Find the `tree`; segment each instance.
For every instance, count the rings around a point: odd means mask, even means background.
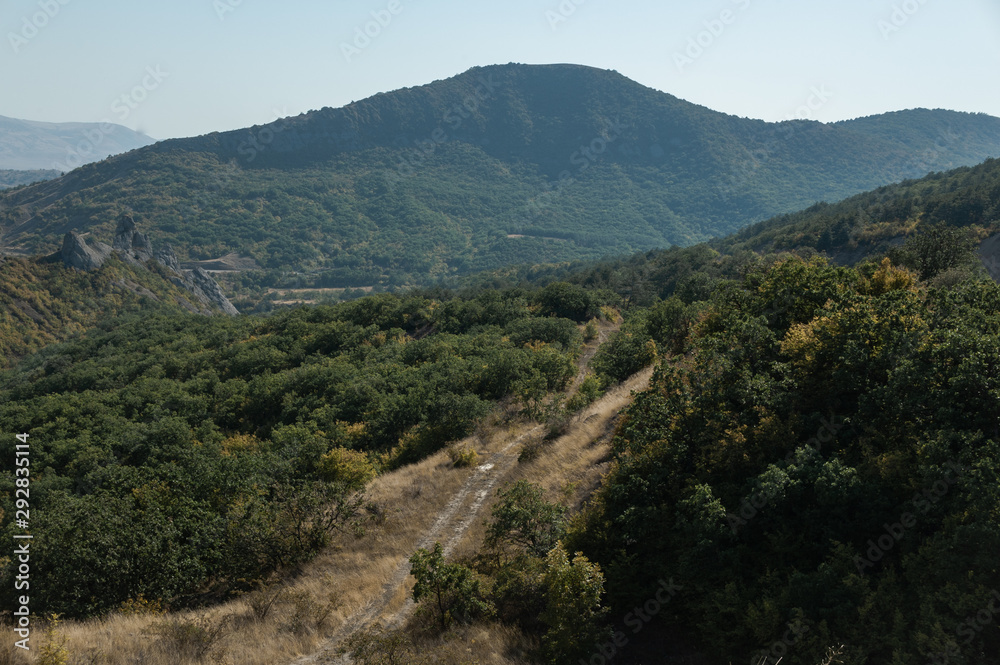
[[[522,548],[532,555],[538,557],[543,557],[554,547],[565,531],[564,519],[565,507],[545,501],[542,488],[520,479],[514,484],[498,493],[499,501],[492,511],[492,522],[488,525],[485,540],[486,547],[497,552],[498,558],[505,545],[513,545]]]
[[[543,636],[542,643],[546,661],[555,665],[575,663],[580,659],[585,659],[608,635],[603,623],[607,610],[600,605],[604,589],[604,577],[598,565],[589,561],[583,554],[578,552],[571,561],[560,542],[547,555],[545,564],[544,583],[546,606],[541,618],[548,628]]]
[[[492,607],[484,600],[479,581],[471,570],[461,564],[445,562],[442,544],[438,541],[431,552],[421,547],[410,557],[411,573],[417,580],[413,590],[413,598],[416,603],[428,598],[431,602],[431,610],[436,616],[443,631],[454,620],[467,621],[475,616],[492,614]]]
[[[976,253],[977,239],[968,229],[963,229],[944,227],[933,227],[909,239],[894,256],[906,266],[916,269],[921,279],[926,281],[948,270],[973,266],[977,261]]]

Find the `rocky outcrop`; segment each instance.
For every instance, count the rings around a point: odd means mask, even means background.
[[[71,230],[64,238],[63,244],[60,253],[60,257],[65,265],[85,271],[96,270],[102,266],[104,262],[113,252],[112,248],[103,243],[96,242],[93,246],[89,246],[82,236]]]
[[[140,232],[131,216],[123,215],[118,222],[112,246],[97,242],[90,244],[80,235],[72,230],[66,234],[58,256],[65,265],[84,271],[98,270],[112,254],[135,267],[146,271],[148,262],[154,259],[167,270],[171,282],[191,293],[195,300],[210,311],[217,310],[229,315],[239,315],[238,311],[228,299],[212,276],[200,267],[190,271],[183,271],[170,245],[164,245],[155,254],[148,236]],[[181,304],[191,308],[189,302]]]
[[[127,262],[142,264],[154,257],[149,237],[139,232],[133,219],[130,215],[122,215],[119,220],[112,246]]]
[[[238,315],[239,313],[222,291],[218,284],[211,275],[201,268],[197,267],[190,273],[190,277],[193,284],[192,290],[197,296],[200,292],[200,297],[206,299],[225,313],[231,315]]]
[[[171,245],[167,244],[162,246],[156,254],[156,260],[162,265],[172,271],[177,273],[181,273],[181,269],[178,261],[172,249]]]

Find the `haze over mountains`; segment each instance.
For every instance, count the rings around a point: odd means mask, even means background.
[[[1000,153],[1000,119],[985,115],[918,109],[829,124],[807,121],[769,123],[719,113],[642,86],[614,72],[572,65],[478,67],[447,80],[378,95],[338,109],[327,108],[253,128],[162,142],[0,197],[4,251],[37,253],[53,251],[67,230],[111,232],[119,211],[130,210],[157,241],[171,242],[181,260],[211,259],[234,251],[273,271],[267,279],[275,284],[286,271],[314,286],[419,285],[442,277],[515,264],[583,259],[706,240],[770,217],[934,171],[975,164]]]
[[[108,122],[96,123],[52,123],[24,120],[0,116],[0,170],[56,170],[65,172],[84,164],[96,161],[154,143],[152,138],[123,126]]]

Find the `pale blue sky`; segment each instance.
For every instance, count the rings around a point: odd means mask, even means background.
[[[1000,7],[998,0],[726,0],[699,1],[649,0],[284,0],[5,0],[0,10],[0,115],[53,122],[112,120],[160,139],[239,128],[326,106],[336,107],[382,92],[448,77],[480,64],[569,62],[616,70],[641,83],[717,110],[772,121],[807,113],[803,105],[813,101],[812,119],[830,121],[914,107],[944,108],[1000,115]],[[368,25],[375,38],[348,58],[343,50],[380,10],[386,26]]]

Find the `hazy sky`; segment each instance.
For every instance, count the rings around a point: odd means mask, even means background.
[[[569,0],[198,0],[4,0],[0,12],[0,115],[53,122],[112,120],[161,139],[243,127],[326,106],[338,107],[383,91],[444,79],[479,64],[571,62],[615,70],[641,83],[723,112],[774,121],[797,116],[830,121],[914,107],[944,108],[1000,115],[1000,6],[998,0]]]

